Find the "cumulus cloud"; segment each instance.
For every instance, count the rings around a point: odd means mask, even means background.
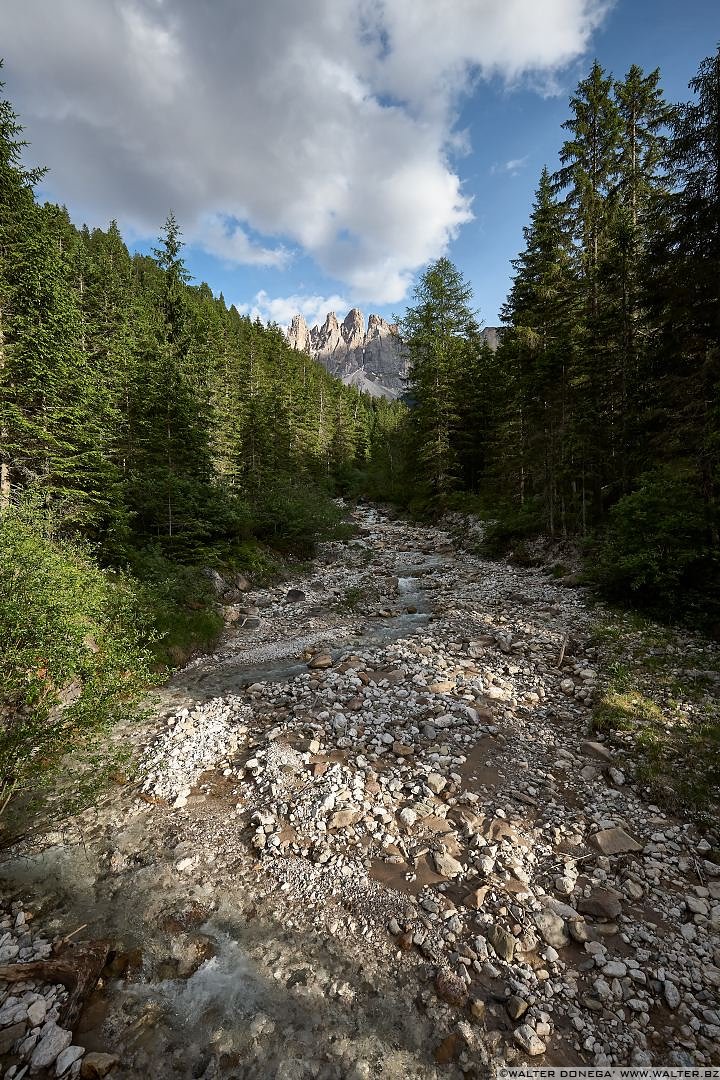
[[[260,290],[250,303],[239,303],[235,305],[240,314],[249,315],[253,320],[258,319],[266,323],[276,323],[286,329],[295,314],[302,314],[309,328],[325,320],[328,312],[335,311],[342,319],[351,306],[347,299],[336,294],[325,297],[318,295],[311,296],[299,294],[282,297],[272,297],[264,290]]]
[[[11,93],[39,161],[52,167],[52,192],[91,225],[116,217],[135,236],[155,235],[170,206],[176,211],[187,240],[228,261],[283,268],[296,250],[310,256],[358,299],[384,303],[401,301],[414,271],[442,252],[473,211],[451,159],[468,139],[454,128],[459,98],[479,78],[551,80],[557,70],[582,53],[611,0],[453,0],[452,6],[430,0],[266,0],[263,4],[218,0],[206,5],[193,0],[3,0],[0,21]]]

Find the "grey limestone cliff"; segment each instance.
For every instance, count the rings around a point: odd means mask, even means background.
[[[374,396],[397,398],[405,392],[408,373],[408,355],[396,326],[387,322],[380,315],[370,314],[366,330],[363,312],[353,307],[341,323],[334,312],[329,312],[323,324],[309,329],[303,316],[295,315],[287,331],[288,342],[293,348],[307,353],[319,362],[332,374],[348,385],[353,385]],[[499,328],[487,327],[482,332],[483,338],[494,352],[498,344]]]
[[[370,314],[366,330],[364,314],[354,307],[341,323],[334,312],[330,312],[322,325],[309,329],[302,314],[294,317],[287,332],[288,343],[294,348],[307,353],[325,366],[328,371],[348,385],[354,385],[374,396],[397,398],[404,392],[408,368],[407,355],[395,326],[388,323],[378,315]]]

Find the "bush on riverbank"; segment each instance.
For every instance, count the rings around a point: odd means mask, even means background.
[[[82,545],[54,540],[47,532],[39,512],[17,509],[0,517],[0,666],[0,780],[3,785],[24,785],[29,775],[69,748],[76,733],[118,720],[135,710],[140,693],[151,679],[152,615],[135,581],[127,573],[102,570]]]

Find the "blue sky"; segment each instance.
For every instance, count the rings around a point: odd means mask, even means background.
[[[188,269],[243,310],[283,323],[301,309],[310,323],[332,308],[342,317],[351,305],[389,317],[402,313],[424,264],[446,252],[471,282],[480,316],[489,325],[496,323],[541,168],[555,166],[570,94],[595,57],[618,78],[633,64],[661,70],[668,100],[686,99],[688,81],[720,39],[720,0],[489,0],[266,0],[262,5],[243,0],[104,0],[4,0],[0,13],[6,87],[32,145],[27,159],[50,167],[40,195],[67,205],[75,222],[104,226],[114,216],[132,248],[148,251],[170,206],[184,228]]]

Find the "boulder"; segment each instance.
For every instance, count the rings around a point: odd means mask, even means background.
[[[590,839],[591,844],[604,855],[611,855],[638,852],[642,850],[642,845],[620,827],[601,830],[593,835]]]

